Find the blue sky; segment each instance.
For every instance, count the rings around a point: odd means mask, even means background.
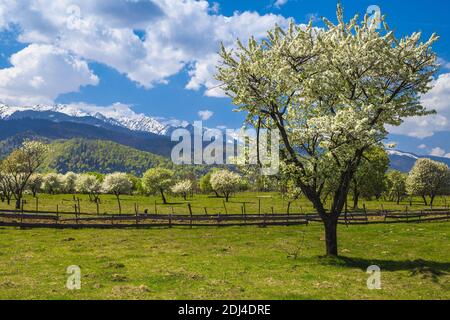
[[[240,127],[244,114],[235,113],[229,99],[216,92],[212,73],[218,41],[222,41],[231,46],[237,36],[245,38],[252,34],[262,37],[265,30],[277,23],[284,25],[290,17],[298,23],[305,23],[313,16],[319,27],[321,15],[335,20],[336,0],[253,0],[231,1],[157,0],[140,0],[132,2],[126,0],[64,1],[31,0],[24,5],[10,0],[0,0],[0,83],[0,100],[12,104],[57,103],[82,103],[104,106],[119,102],[132,106],[135,111],[155,116],[193,121],[199,119],[198,111],[211,110],[205,125],[212,126],[225,125],[229,127]],[[435,31],[442,37],[434,48],[444,65],[436,82],[438,87],[426,101],[441,101],[450,100],[450,41],[449,0],[429,1],[388,1],[342,0],[347,19],[358,13],[362,16],[370,5],[377,5],[387,17],[387,22],[399,36],[421,30],[425,38]],[[450,129],[450,103],[447,101],[438,105],[440,117],[423,121],[414,119],[395,131],[391,139],[399,144],[400,149],[424,154],[429,153],[450,157],[449,133]]]

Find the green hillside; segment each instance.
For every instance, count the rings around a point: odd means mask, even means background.
[[[77,173],[94,171],[104,173],[109,173],[117,171],[127,172],[140,175],[149,168],[157,166],[172,167],[172,163],[170,159],[147,152],[142,151],[113,142],[101,140],[73,139],[68,140],[58,140],[51,143],[51,151],[44,166],[44,170],[54,170],[58,172],[63,172],[72,171]]]

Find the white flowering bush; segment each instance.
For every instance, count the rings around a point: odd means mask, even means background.
[[[414,166],[409,173],[406,182],[407,192],[412,195],[421,196],[425,205],[428,205],[427,197],[430,197],[430,205],[432,206],[436,196],[449,194],[450,184],[450,173],[449,168],[446,164],[429,159],[425,158],[417,160]]]
[[[73,172],[67,172],[62,178],[62,188],[65,193],[70,193],[72,194],[76,192],[76,184],[78,176],[78,175]]]
[[[50,173],[48,174],[47,174],[43,177],[42,188],[45,193],[51,194],[55,194],[61,192],[63,189],[63,180],[64,176],[60,174],[54,173]]]
[[[210,182],[213,189],[224,196],[227,202],[228,202],[230,195],[234,192],[238,191],[241,186],[241,177],[239,174],[226,170],[218,170],[211,174]]]
[[[83,194],[88,194],[89,196],[90,201],[94,202],[98,202],[99,200],[99,196],[102,190],[102,185],[101,183],[96,176],[88,174],[82,174],[80,175],[79,175],[76,181],[76,187],[75,185],[76,192]]]
[[[118,203],[119,213],[121,213],[121,208],[120,195],[127,194],[131,193],[133,187],[133,183],[126,173],[117,172],[115,173],[107,174],[104,179],[102,187],[104,193],[114,194],[116,196]]]
[[[156,193],[160,193],[164,204],[168,203],[165,196],[165,191],[169,190],[173,183],[173,178],[174,172],[168,169],[162,168],[152,168],[145,172],[142,179],[142,183],[145,191],[152,194]]]
[[[171,188],[172,193],[180,195],[186,200],[187,196],[193,189],[193,184],[191,180],[184,180],[179,182],[178,182],[173,186]]]

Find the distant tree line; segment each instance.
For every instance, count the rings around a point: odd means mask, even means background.
[[[202,174],[202,170],[195,170],[191,167],[174,170],[163,167],[150,168],[140,177],[130,173],[117,172],[106,174],[95,172],[80,173],[68,172],[64,174],[52,172],[40,173],[39,170],[49,151],[48,145],[37,141],[25,141],[22,146],[10,153],[0,164],[0,200],[9,204],[13,199],[18,210],[25,192],[36,197],[39,193],[54,194],[87,194],[91,202],[99,203],[101,194],[113,194],[116,198],[121,212],[121,196],[134,194],[147,195],[159,195],[163,203],[167,204],[167,194],[181,197],[185,200],[197,193],[213,194],[217,197],[222,197],[228,202],[230,197],[236,192],[248,190],[258,192],[268,191],[280,193],[285,198],[293,201],[304,196],[290,176],[282,174],[271,176],[265,176],[261,174],[258,166],[234,166],[229,169],[214,168]],[[408,175],[395,170],[389,170],[389,159],[383,148],[374,148],[365,153],[361,164],[353,178],[351,185],[353,208],[358,209],[359,199],[382,199],[399,203],[409,196],[421,196],[425,205],[433,205],[436,196],[450,194],[450,170],[446,164],[424,158],[418,160]],[[331,194],[328,190],[333,190],[333,186],[324,185],[324,203]]]

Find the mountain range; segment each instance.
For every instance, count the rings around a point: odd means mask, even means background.
[[[87,123],[95,125],[104,125],[106,124],[123,127],[133,131],[139,131],[152,133],[160,135],[166,135],[175,127],[186,127],[188,123],[183,121],[152,117],[136,113],[127,105],[116,103],[109,107],[102,107],[79,104],[63,105],[65,104],[51,105],[19,106],[10,106],[0,103],[0,119],[7,120],[11,119],[30,118],[48,119],[54,121],[60,121],[69,120],[75,122]]]
[[[139,159],[130,166],[122,166],[116,161],[102,171],[108,172],[114,170],[125,169],[137,173],[141,173],[142,167],[149,166],[153,163],[160,163],[164,162],[161,158],[149,157],[152,155],[168,158],[175,142],[171,142],[170,135],[176,128],[187,128],[192,134],[193,126],[184,121],[154,117],[136,113],[128,105],[116,104],[109,107],[98,107],[81,104],[73,105],[46,105],[24,106],[10,106],[0,103],[0,159],[22,143],[24,139],[42,139],[51,143],[56,143],[59,147],[59,158],[48,164],[50,168],[60,171],[71,170],[102,170],[101,163],[109,163],[94,149],[99,147],[110,156],[115,157],[107,152],[108,146],[120,151],[121,156],[115,158],[128,164],[130,158]],[[391,168],[406,172],[410,170],[417,159],[425,157],[450,164],[450,158],[417,155],[412,153],[387,149],[391,162]],[[84,146],[86,159],[87,165],[83,168],[82,160],[79,156],[80,146]],[[71,156],[77,157],[76,165],[70,162]],[[143,161],[146,156],[153,159],[149,162]],[[110,142],[114,144],[100,144],[99,141]],[[63,149],[64,141],[71,141]],[[93,155],[102,159],[96,162]],[[126,147],[124,150],[118,145]],[[144,152],[140,154],[133,151]]]

